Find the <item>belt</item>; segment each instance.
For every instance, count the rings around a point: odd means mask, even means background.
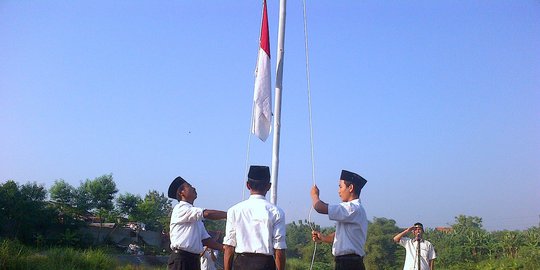
[[[274,257],[271,255],[263,254],[259,253],[236,253],[237,256],[252,257]]]
[[[336,259],[340,258],[338,259],[354,258],[362,258],[364,257],[357,254],[347,254],[345,255],[340,255],[335,257]]]
[[[194,256],[199,257],[199,254],[193,253],[179,249],[173,249],[172,252],[176,254],[184,255],[189,256]]]

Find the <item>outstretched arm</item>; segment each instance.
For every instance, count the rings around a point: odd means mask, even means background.
[[[205,219],[216,220],[226,219],[227,215],[227,212],[216,210],[205,209],[203,212],[203,216]]]

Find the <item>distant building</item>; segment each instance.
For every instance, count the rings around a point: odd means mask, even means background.
[[[136,223],[128,224],[125,226],[118,226],[114,223],[89,223],[87,227],[80,228],[84,233],[89,234],[95,239],[97,243],[102,243],[107,239],[122,248],[128,248],[129,244],[135,243],[153,246],[161,248],[165,248],[162,240],[161,233],[147,230],[141,230],[141,223]]]
[[[449,233],[453,231],[453,228],[451,227],[436,227],[435,230],[438,231],[446,233]]]

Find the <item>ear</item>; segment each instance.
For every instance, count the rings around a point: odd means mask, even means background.
[[[246,188],[249,190],[251,190],[251,185],[250,187],[249,181],[246,181]]]
[[[184,189],[184,185],[180,185],[178,189],[177,190],[177,196],[181,199],[184,197],[183,194]]]
[[[270,190],[271,186],[271,183],[268,183],[266,189],[266,191]]]
[[[347,187],[350,193],[353,193],[354,191],[355,184],[353,183],[352,183]]]

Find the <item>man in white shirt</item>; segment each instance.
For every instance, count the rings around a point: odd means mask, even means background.
[[[363,259],[365,252],[364,248],[366,240],[368,223],[366,213],[360,202],[359,198],[361,190],[367,181],[359,175],[350,171],[342,170],[339,182],[339,186],[338,193],[342,201],[339,205],[329,205],[320,200],[319,195],[319,190],[316,185],[312,187],[311,194],[314,209],[319,213],[324,214],[328,214],[330,220],[337,221],[335,234],[325,235],[317,231],[312,231],[312,237],[314,241],[321,242],[332,243],[332,253],[335,258],[335,270],[365,270]]]
[[[423,235],[424,231],[422,223],[417,222],[412,226],[399,233],[393,238],[394,242],[398,243],[406,249],[406,256],[403,270],[434,270],[434,260],[436,257],[434,246],[428,241],[423,239]],[[405,236],[407,234],[411,232],[413,232],[414,238],[412,239]]]
[[[285,269],[286,257],[285,253],[286,247],[286,232],[285,215],[282,209],[268,202],[265,198],[265,196],[271,185],[270,180],[270,172],[268,166],[251,166],[248,175],[247,187],[250,191],[250,198],[235,205],[228,210],[225,235],[223,242],[224,246],[224,270],[229,270],[233,269],[233,263],[235,270],[281,270]]]
[[[200,260],[199,255],[204,250],[203,245],[218,250],[223,250],[223,246],[210,237],[204,226],[202,220],[207,219],[217,220],[226,218],[226,212],[222,211],[205,209],[193,206],[194,201],[197,197],[197,190],[181,177],[176,177],[170,185],[168,191],[168,197],[180,201],[173,209],[170,222],[170,246],[172,253],[168,261],[168,270],[200,270]]]

